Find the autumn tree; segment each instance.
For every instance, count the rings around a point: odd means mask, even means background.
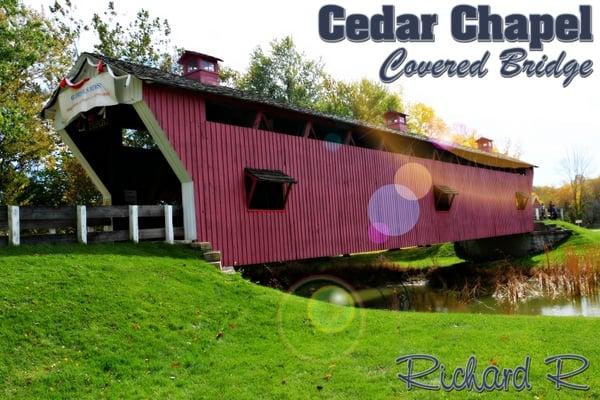
[[[79,51],[76,46],[77,40],[83,31],[92,31],[95,37],[94,50],[108,56],[144,64],[170,71],[175,70],[174,55],[175,49],[170,47],[170,27],[167,20],[151,17],[147,10],[140,10],[130,24],[122,25],[118,20],[118,14],[113,2],[109,2],[105,11],[94,13],[91,21],[83,21],[78,18],[74,5],[68,0],[63,2],[57,1],[49,7],[50,16],[46,18],[21,5],[17,0],[11,0],[14,9],[20,10],[23,33],[15,33],[15,37],[32,38],[19,44],[31,43],[24,49],[32,52],[17,51],[8,58],[33,66],[23,72],[24,79],[37,83],[37,93],[29,89],[23,97],[22,103],[27,105],[31,111],[22,118],[37,125],[40,129],[28,129],[29,135],[12,130],[19,143],[13,146],[18,157],[35,159],[36,163],[18,175],[6,173],[0,174],[0,193],[2,193],[2,179],[8,183],[4,185],[12,195],[6,201],[28,204],[62,205],[69,204],[87,204],[99,202],[100,196],[80,165],[47,125],[38,118],[43,102],[72,65]],[[127,139],[133,144],[147,147],[153,145],[148,135],[129,135]],[[13,125],[19,115],[12,115],[11,120]],[[11,84],[19,85],[21,81],[12,79]],[[44,81],[37,77],[36,71],[43,75]]]
[[[446,136],[449,128],[442,118],[438,116],[433,108],[423,103],[415,103],[410,106],[408,112],[408,127],[411,132],[429,137],[442,138]]]
[[[593,179],[588,179],[586,182],[583,198],[583,219],[586,224],[592,225],[596,225],[600,224],[600,178]]]
[[[520,158],[522,154],[522,149],[519,143],[513,141],[510,137],[506,137],[503,142],[499,150],[499,153],[511,157],[516,158]]]
[[[592,164],[592,158],[582,150],[573,148],[568,152],[561,161],[561,168],[563,173],[567,179],[570,188],[572,199],[572,219],[581,219],[583,215],[583,203],[585,183]]]
[[[83,21],[77,17],[77,10],[69,0],[63,2],[57,1],[49,8],[55,25],[69,34],[75,39],[79,37],[82,31],[91,31],[95,39],[94,50],[107,56],[156,67],[168,71],[176,71],[175,55],[176,49],[171,45],[170,38],[171,31],[168,20],[151,16],[147,10],[142,9],[137,12],[134,19],[128,24],[124,25],[119,22],[119,13],[111,0],[104,11],[94,13],[90,21]],[[45,198],[50,190],[44,191],[39,189],[44,186],[54,190],[54,205],[69,204],[87,204],[100,202],[101,197],[84,171],[70,152],[64,146],[59,153],[56,162],[49,165],[32,176],[29,201],[33,203],[46,204],[51,200]],[[150,136],[136,131],[126,133],[123,138],[129,145],[148,148],[155,146]],[[72,46],[77,42],[73,41]]]
[[[57,139],[46,122],[40,119],[39,113],[51,89],[65,73],[72,61],[73,55],[70,44],[73,39],[71,32],[60,29],[42,15],[25,6],[17,0],[4,0],[0,6],[0,204],[16,203],[27,190],[31,173],[42,168],[47,159],[51,158],[56,148]]]

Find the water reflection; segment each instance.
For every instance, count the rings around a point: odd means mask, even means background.
[[[591,297],[582,297],[578,300],[566,301],[562,304],[549,305],[541,307],[541,315],[558,316],[573,316],[596,317],[600,317],[600,296],[597,296]]]
[[[558,316],[571,316],[600,317],[600,296],[582,297],[575,299],[542,297],[529,298],[516,304],[512,304],[495,299],[492,295],[475,298],[463,298],[459,292],[455,291],[432,288],[423,281],[408,284],[387,286],[382,288],[371,288],[356,291],[356,295],[361,299],[364,307],[402,311],[432,312],[453,313],[451,312],[489,314],[512,314]],[[318,286],[313,286],[305,289],[304,293],[297,293],[308,297],[319,290]]]

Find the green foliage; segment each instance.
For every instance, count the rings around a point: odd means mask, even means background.
[[[56,138],[45,122],[41,121],[38,114],[48,96],[49,88],[55,85],[71,64],[73,55],[68,48],[73,38],[71,34],[54,25],[41,15],[26,7],[16,0],[5,0],[0,7],[0,204],[14,203],[27,189],[28,174],[40,166],[51,156],[55,146]]]
[[[58,160],[50,165],[46,165],[45,168],[34,171],[31,175],[26,192],[18,199],[19,204],[26,205],[62,206],[69,205],[96,205],[101,204],[102,197],[93,184],[77,160],[68,151],[63,151]]]
[[[265,51],[260,46],[251,53],[249,67],[246,73],[240,73],[228,68],[222,68],[221,77],[225,84],[244,90],[264,98],[301,107],[313,109],[335,115],[357,119],[377,124],[383,124],[383,114],[390,110],[404,110],[401,94],[390,92],[384,85],[365,79],[349,83],[336,80],[325,72],[321,62],[309,59],[297,49],[291,37],[271,41],[269,50]]]
[[[152,66],[168,71],[174,71],[177,64],[173,56],[175,52],[170,45],[170,38],[171,30],[168,20],[157,17],[152,18],[148,10],[142,9],[137,12],[135,19],[124,27],[118,20],[118,15],[113,1],[109,1],[107,8],[102,14],[94,13],[91,24],[98,42],[94,47],[96,51],[107,56],[126,60],[135,63]]]
[[[379,125],[384,124],[384,113],[391,110],[403,112],[406,108],[401,93],[393,91],[383,84],[366,79],[353,82],[340,81],[327,74],[321,62],[309,59],[297,49],[291,37],[271,41],[268,52],[259,47],[252,52],[247,73],[240,73],[229,68],[222,68],[221,78],[226,85],[236,87],[267,99],[313,109],[334,115],[351,118]],[[410,119],[414,133],[427,135],[448,129],[445,124],[430,107],[420,103],[413,107],[416,114]]]
[[[416,399],[465,398],[465,392],[433,392],[418,390],[408,392],[396,375],[407,368],[394,364],[397,356],[420,353],[433,354],[451,368],[464,366],[469,355],[478,356],[478,373],[491,363],[510,368],[522,363],[526,355],[531,355],[531,391],[493,393],[493,399],[578,397],[582,392],[556,391],[545,376],[552,370],[542,361],[551,354],[575,353],[584,355],[592,361],[589,370],[571,381],[590,385],[589,399],[600,395],[600,349],[594,338],[600,328],[600,319],[396,312],[363,309],[355,311],[331,304],[295,297],[247,282],[237,275],[224,275],[198,258],[198,253],[184,247],[155,244],[83,245],[54,245],[0,249],[0,330],[2,337],[0,344],[0,397],[15,399],[179,398],[234,399],[303,399],[307,398],[368,399],[412,398]],[[335,332],[323,331],[322,326],[330,321],[326,316],[349,316],[346,328]]]
[[[269,52],[265,52],[261,47],[257,47],[250,56],[250,64],[246,73],[239,76],[234,82],[238,88],[259,96],[279,102],[310,108],[314,106],[323,94],[323,82],[325,77],[322,64],[318,61],[307,59],[304,54],[298,51],[291,37],[271,41]]]
[[[355,82],[334,81],[330,77],[325,84],[325,94],[316,107],[320,110],[332,114],[348,117],[375,124],[384,125],[384,113],[391,110],[398,111],[404,111],[404,105],[400,93],[391,92],[387,87],[382,84],[366,79]]]
[[[225,66],[220,66],[219,73],[220,82],[222,86],[236,87],[241,78],[241,74],[237,71],[232,68]]]
[[[123,145],[125,146],[138,148],[145,149],[154,149],[158,148],[152,137],[148,131],[144,130],[129,129],[125,128],[122,133]]]
[[[170,28],[167,20],[151,17],[146,10],[139,10],[134,21],[125,27],[116,21],[117,13],[111,1],[102,17],[97,12],[88,24],[76,18],[73,5],[69,0],[63,3],[56,1],[50,8],[51,18],[47,18],[26,7],[16,0],[10,0],[3,3],[0,13],[0,204],[14,203],[53,206],[79,204],[94,204],[99,202],[99,194],[80,166],[59,140],[47,121],[41,121],[38,115],[45,101],[60,79],[66,75],[77,53],[76,42],[82,31],[92,28],[97,36],[96,50],[108,55],[171,70],[174,66],[173,58],[168,52]],[[154,145],[147,135],[137,135],[133,133],[126,138],[135,146],[150,147]]]

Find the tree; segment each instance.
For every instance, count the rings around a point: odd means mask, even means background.
[[[86,173],[75,158],[70,153],[65,151],[52,163],[45,166],[45,168],[37,170],[31,174],[27,190],[19,200],[19,204],[32,204],[57,207],[59,206],[83,204],[92,205],[96,205],[101,204],[102,197],[95,187],[90,181]]]
[[[503,145],[500,151],[501,154],[511,157],[516,158],[520,158],[522,154],[522,149],[520,145],[520,144],[513,142],[511,138],[505,137]]]
[[[326,73],[320,61],[308,59],[305,54],[297,49],[291,37],[273,40],[267,52],[259,46],[251,53],[248,71],[242,74],[225,67],[221,72],[222,78],[227,84],[261,97],[284,103],[312,109],[335,115],[357,119],[383,125],[383,114],[390,110],[403,110],[403,103],[400,95],[389,91],[384,85],[365,79],[349,83],[336,80]]]
[[[353,84],[335,80],[330,75],[325,75],[323,83],[323,92],[318,101],[316,102],[315,107],[318,111],[337,116],[357,119],[354,106],[354,95]]]
[[[411,132],[429,137],[442,138],[446,137],[449,128],[445,122],[438,116],[433,108],[423,103],[417,103],[410,106],[408,114],[409,114],[408,125]]]
[[[589,174],[592,163],[592,158],[586,153],[579,149],[572,148],[561,161],[561,165],[562,171],[567,179],[570,187],[572,202],[572,219],[581,219],[583,216],[583,207],[584,189],[587,175]]]
[[[41,204],[72,204],[76,202],[93,202],[99,196],[94,186],[58,138],[48,122],[40,120],[39,113],[51,91],[66,74],[78,53],[76,42],[82,31],[92,29],[98,39],[94,49],[107,55],[170,70],[174,68],[173,56],[169,52],[170,28],[167,20],[152,17],[146,10],[140,10],[132,22],[125,27],[115,20],[117,14],[111,1],[102,15],[95,13],[91,21],[85,23],[76,18],[71,1],[56,2],[50,7],[50,18],[40,14],[25,6],[18,0],[4,0],[0,6],[0,203]],[[133,136],[129,138],[134,144],[148,145],[146,136]]]
[[[254,94],[277,102],[286,103],[309,108],[313,107],[321,97],[323,93],[324,72],[322,64],[318,61],[307,59],[305,55],[298,51],[291,37],[286,37],[280,40],[276,39],[270,43],[270,48],[267,53],[259,46],[251,54],[249,67],[246,73],[239,76],[235,83],[238,88]]]
[[[600,178],[593,179],[588,179],[586,182],[586,190],[584,191],[583,202],[583,218],[584,222],[588,225],[596,225],[600,223]]]
[[[332,114],[352,118],[371,123],[380,125],[384,124],[384,113],[391,110],[398,111],[404,111],[404,105],[400,95],[389,91],[384,85],[367,79],[363,79],[359,81],[346,83],[341,81],[335,81],[330,77],[325,82],[325,94],[317,104],[316,108],[321,111]]]
[[[63,3],[57,1],[50,8],[56,26],[68,33],[76,40],[82,31],[92,30],[96,39],[95,50],[104,55],[156,67],[168,71],[174,72],[178,69],[175,60],[176,48],[171,46],[170,37],[171,31],[168,19],[152,18],[145,8],[138,11],[134,20],[124,27],[118,20],[118,13],[112,1],[108,3],[107,7],[102,13],[94,13],[91,21],[84,22],[76,17],[76,12],[71,2],[68,0]],[[32,195],[28,197],[30,202],[42,204],[46,200],[37,189],[42,184],[56,189],[57,202],[61,204],[83,204],[98,203],[100,196],[82,168],[64,146],[59,153],[59,160],[53,165],[47,166],[48,171],[39,171],[32,179]],[[125,143],[132,147],[152,148],[156,146],[149,134],[143,131],[127,130],[124,134]],[[50,182],[51,178],[62,182]]]
[[[73,37],[70,33],[59,28],[42,15],[21,4],[18,0],[5,0],[0,7],[0,204],[15,203],[27,189],[31,172],[42,167],[48,158],[52,157],[57,140],[47,124],[39,118],[39,112],[48,96],[50,88],[62,77],[70,65],[73,55],[70,50]]]
[[[94,13],[91,24],[98,41],[94,47],[96,51],[107,56],[126,60],[135,63],[152,66],[168,71],[174,71],[177,66],[170,40],[171,29],[168,20],[157,17],[152,18],[148,10],[142,9],[137,12],[136,17],[128,26],[124,26],[115,19],[118,15],[114,6],[114,2],[110,0],[106,10],[102,14]]]

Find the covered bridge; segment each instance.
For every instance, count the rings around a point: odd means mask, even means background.
[[[105,204],[182,204],[185,241],[207,241],[222,252],[224,265],[243,265],[317,257],[516,234],[533,231],[532,207],[529,203],[533,177],[533,165],[494,153],[488,139],[481,141],[479,150],[438,142],[407,133],[405,114],[392,111],[385,115],[387,126],[377,126],[270,101],[219,84],[219,58],[187,51],[180,60],[184,72],[180,75],[95,54],[81,54],[70,77],[64,79],[43,111],[45,117],[54,120],[55,127],[103,195]]]

